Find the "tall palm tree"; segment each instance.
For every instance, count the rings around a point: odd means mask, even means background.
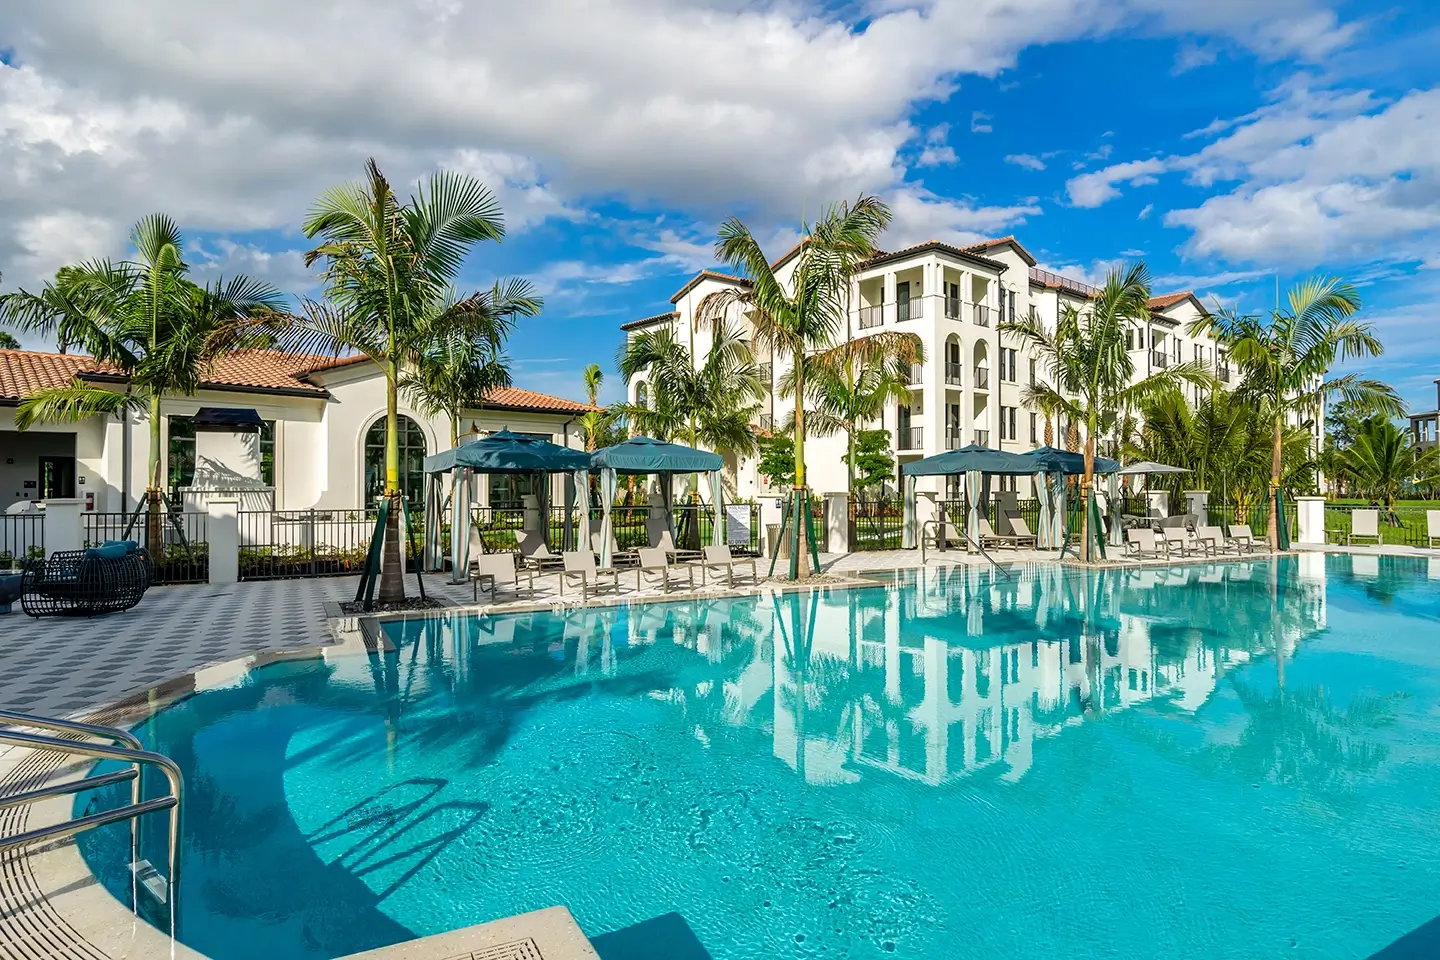
[[[875,254],[875,243],[892,218],[888,206],[874,196],[862,196],[853,203],[832,205],[815,224],[808,225],[788,282],[783,284],[772,269],[770,260],[747,227],[735,217],[728,218],[720,228],[716,245],[717,261],[733,266],[749,284],[742,288],[734,287],[706,296],[696,309],[697,321],[713,325],[724,322],[734,307],[749,318],[756,342],[768,347],[773,356],[790,358],[793,369],[795,476],[793,517],[801,517],[800,506],[808,502],[805,460],[807,382],[804,358],[831,348],[845,328],[851,278],[858,266]],[[807,533],[801,523],[799,548],[792,557],[792,574],[800,580],[809,576]]]
[[[579,417],[579,424],[584,437],[587,451],[592,452],[602,447],[611,445],[624,440],[620,414],[616,411],[599,409],[599,395],[604,382],[604,372],[598,363],[591,363],[583,369],[582,378],[589,405],[595,408]]]
[[[479,291],[461,300],[451,289],[422,322],[433,330],[431,336],[416,338],[420,348],[409,366],[402,369],[400,385],[427,415],[447,417],[452,448],[458,445],[460,412],[464,409],[478,409],[491,391],[512,385],[512,375],[505,345],[518,316],[537,316],[543,304],[527,280],[498,281],[489,291]]]
[[[42,390],[21,400],[15,424],[22,430],[37,422],[73,422],[128,410],[147,410],[150,444],[147,476],[148,534],[151,551],[159,550],[162,461],[161,408],[163,397],[194,395],[219,358],[235,350],[269,346],[290,321],[282,295],[268,284],[241,275],[202,287],[187,279],[182,237],[175,223],[161,213],[141,219],[130,232],[136,258],[116,263],[101,259],[61,268],[40,294],[22,290],[0,297],[0,320],[17,329],[54,335],[64,344],[79,346],[125,384],[123,392],[79,378],[69,385]]]
[[[999,329],[1016,337],[1033,351],[1055,385],[1038,382],[1026,388],[1025,402],[1064,412],[1072,424],[1084,425],[1084,472],[1081,479],[1082,531],[1081,560],[1092,558],[1090,520],[1096,443],[1100,433],[1112,430],[1121,415],[1151,398],[1178,391],[1181,381],[1212,387],[1214,379],[1200,362],[1178,364],[1134,381],[1135,368],[1126,346],[1125,333],[1131,324],[1143,324],[1149,319],[1150,277],[1144,262],[1111,271],[1093,301],[1083,311],[1069,305],[1063,310],[1054,332],[1047,331],[1035,316],[1001,324]]]
[[[383,540],[379,600],[384,603],[404,601],[399,515],[401,503],[397,406],[403,364],[414,363],[440,332],[432,320],[470,250],[478,243],[502,240],[505,230],[499,202],[476,178],[448,171],[433,173],[407,202],[401,202],[373,158],[367,161],[365,181],[344,183],[328,189],[313,204],[302,225],[306,235],[322,242],[306,254],[306,264],[325,263],[325,302],[306,301],[301,342],[314,349],[365,354],[378,365],[386,377],[385,494],[391,504]],[[473,312],[450,313],[446,323],[472,334]]]
[[[1428,487],[1440,481],[1440,452],[1435,448],[1420,449],[1412,445],[1409,432],[1399,427],[1381,414],[1366,419],[1359,424],[1352,444],[1339,450],[1334,460],[1342,477],[1353,485],[1355,491],[1384,507],[1391,523],[1398,522],[1394,509],[1395,502],[1411,487]]]
[[[757,440],[749,425],[756,414],[763,387],[749,349],[732,326],[717,326],[709,352],[698,366],[688,348],[678,340],[670,327],[647,331],[627,341],[617,352],[617,367],[627,382],[644,373],[650,386],[648,402],[615,404],[614,413],[624,416],[636,432],[662,440],[674,440],[719,452],[748,456],[757,450]]]
[[[1314,422],[1328,399],[1338,396],[1390,415],[1399,415],[1403,406],[1390,385],[1354,373],[1331,377],[1330,368],[1339,360],[1379,356],[1384,350],[1369,323],[1351,319],[1361,306],[1357,291],[1339,278],[1313,278],[1291,289],[1284,309],[1277,307],[1267,319],[1226,309],[1198,320],[1190,328],[1209,331],[1227,350],[1242,374],[1237,393],[1251,400],[1273,428],[1267,539],[1272,549],[1278,547],[1277,495],[1281,489],[1285,425],[1289,419]]]
[[[804,375],[808,382],[810,431],[819,437],[844,432],[847,444],[847,492],[853,495],[855,488],[855,440],[863,425],[880,417],[889,402],[907,403],[910,399],[909,376],[912,365],[924,362],[923,342],[913,333],[885,332],[846,341],[828,350],[805,358]],[[793,366],[781,379],[778,388],[782,397],[791,397],[795,383],[795,370]],[[787,431],[793,429],[793,412],[781,429]]]
[[[604,372],[598,363],[592,363],[583,368],[582,377],[589,406],[599,406],[599,394],[604,381]]]

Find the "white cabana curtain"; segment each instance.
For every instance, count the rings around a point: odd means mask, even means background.
[[[903,514],[902,547],[910,550],[918,545],[917,514],[917,480],[915,476],[908,475],[903,478]]]
[[[978,523],[981,515],[980,510],[980,502],[982,498],[982,473],[977,470],[965,472],[965,487],[967,504],[966,535],[971,544],[978,545],[980,541],[978,531]]]
[[[1054,531],[1054,537],[1053,548],[1062,550],[1066,544],[1068,533],[1067,527],[1068,517],[1066,505],[1066,478],[1063,472],[1055,471],[1048,474],[1053,513]]]
[[[613,539],[613,528],[611,514],[616,486],[616,472],[613,468],[605,467],[600,470],[601,516],[600,539],[600,567],[605,568],[610,567],[613,559],[612,547]]]
[[[468,576],[470,536],[470,497],[471,485],[469,481],[470,470],[457,468],[452,474],[451,519],[451,550],[452,580],[457,582]]]
[[[1120,515],[1119,478],[1118,474],[1111,473],[1107,479],[1107,512],[1109,523],[1108,543],[1112,546],[1123,546],[1124,539]]]
[[[709,490],[713,511],[712,536],[711,541],[713,546],[723,546],[726,542],[726,520],[723,508],[723,485],[720,471],[712,471],[708,474]]]
[[[575,470],[572,475],[573,490],[575,494],[572,509],[576,516],[577,529],[575,538],[570,548],[576,550],[590,549],[593,545],[591,541],[589,486],[589,470]]]
[[[439,474],[430,474],[426,476],[424,526],[423,565],[425,570],[433,573],[443,568],[443,553],[441,531],[443,507],[441,501],[441,483]]]
[[[1048,476],[1042,472],[1033,475],[1032,482],[1039,508],[1039,517],[1038,528],[1035,532],[1037,536],[1037,544],[1042,549],[1054,549],[1056,545],[1054,541],[1053,506],[1048,485]]]

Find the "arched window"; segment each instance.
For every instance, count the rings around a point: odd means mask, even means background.
[[[418,508],[423,502],[424,459],[428,452],[423,430],[411,419],[402,415],[398,417],[399,473],[400,487],[412,508]],[[371,425],[365,436],[363,458],[366,505],[384,493],[385,482],[385,457],[386,423],[383,415]]]
[[[636,387],[636,405],[642,407],[648,407],[649,391],[648,384],[641,380]]]

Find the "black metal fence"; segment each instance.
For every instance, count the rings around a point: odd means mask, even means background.
[[[310,509],[294,511],[241,511],[238,516],[239,530],[239,576],[241,580],[257,580],[350,575],[362,572],[375,521],[375,515],[362,510],[336,511]]]
[[[154,568],[155,584],[200,583],[208,581],[209,568],[206,514],[186,511],[162,513],[158,540],[151,542],[149,517],[143,513],[132,523],[132,514],[92,512],[83,513],[86,546],[97,546],[107,540],[133,539],[148,551]]]
[[[44,513],[0,514],[0,569],[7,569],[13,564],[17,565],[25,559],[44,557]]]
[[[849,501],[849,542],[851,551],[873,551],[899,549],[903,542],[904,514],[902,498],[860,499],[856,498]]]
[[[1325,508],[1325,524],[1327,540],[1342,542],[1348,541],[1354,529],[1354,512],[1360,510],[1373,510],[1377,512],[1377,530],[1381,543],[1388,545],[1398,545],[1426,547],[1430,546],[1427,510],[1440,510],[1440,504],[1418,507],[1399,504],[1392,512],[1377,506],[1326,503]],[[1374,543],[1367,538],[1356,542],[1363,543]]]

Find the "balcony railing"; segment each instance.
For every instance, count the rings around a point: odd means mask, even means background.
[[[962,386],[962,378],[963,364],[956,362],[946,362],[945,367],[945,382],[947,385]]]
[[[955,430],[950,430],[946,436],[946,450],[956,450],[962,448],[964,444],[961,434]]]
[[[1093,296],[1099,291],[1094,286],[1059,275],[1049,271],[1031,267],[1029,271],[1029,279],[1046,286],[1057,287],[1089,297]]]
[[[908,371],[902,378],[903,382],[908,386],[920,386],[923,382],[923,364],[911,364]]]
[[[1168,355],[1160,351],[1152,350],[1150,356],[1152,367],[1163,369],[1168,367],[1169,363],[1169,359]]]
[[[870,305],[859,308],[859,328],[863,330],[881,326],[883,322],[884,305]]]
[[[757,418],[757,424],[760,430],[764,431],[773,432],[775,423],[774,414],[760,414]]]
[[[923,317],[923,299],[919,297],[914,297],[904,301],[897,301],[897,321],[902,322]]]
[[[959,297],[946,296],[944,299],[944,314],[946,318],[955,319],[960,319],[962,310],[962,302]]]
[[[1231,372],[1228,365],[1220,365],[1217,369],[1217,375],[1219,380],[1224,383],[1230,383],[1231,379]]]
[[[898,436],[898,449],[908,451],[922,449],[922,426],[901,427],[897,432]]]
[[[990,440],[990,430],[974,430],[975,443],[984,446],[989,446]]]
[[[990,326],[991,309],[987,305],[979,304],[973,304],[973,313],[972,317],[975,325],[986,327]]]
[[[988,390],[988,368],[983,366],[977,366],[974,372],[975,376],[974,381],[975,385],[975,389],[984,390]]]

